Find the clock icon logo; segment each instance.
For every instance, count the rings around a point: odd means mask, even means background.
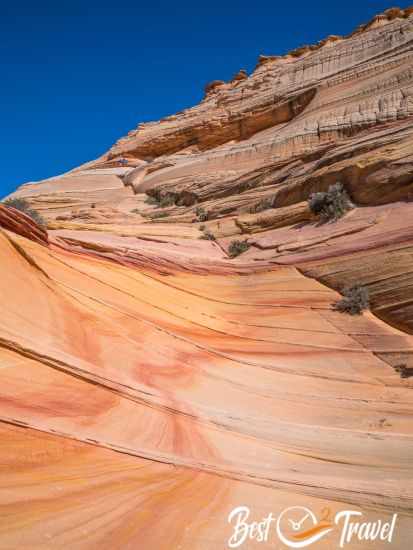
[[[286,509],[279,515],[276,525],[277,534],[280,540],[287,546],[291,548],[304,548],[319,540],[332,531],[334,527],[330,520],[330,512],[329,508],[322,509],[321,519],[318,521],[316,515],[308,508],[301,506],[294,506]]]

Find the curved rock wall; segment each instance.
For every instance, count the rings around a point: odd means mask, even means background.
[[[318,517],[349,509],[359,510],[369,522],[399,514],[391,548],[405,550],[412,545],[413,486],[412,482],[413,256],[413,77],[412,68],[413,10],[390,9],[346,37],[331,36],[314,46],[303,46],[285,56],[263,56],[252,75],[240,71],[230,82],[214,81],[199,105],[163,120],[138,127],[116,143],[107,154],[62,176],[21,186],[12,196],[26,199],[47,221],[47,232],[21,213],[0,205],[0,300],[0,458],[5,472],[0,481],[0,548],[32,548],[197,550],[226,548],[232,531],[227,516],[238,505],[250,506],[254,521],[292,506],[308,506]],[[311,192],[324,191],[339,180],[344,184],[355,206],[339,220],[321,224],[306,203]],[[372,309],[359,316],[348,316],[333,309],[343,286],[358,284],[368,288]],[[387,541],[352,541],[346,548],[389,548]],[[338,528],[316,546],[328,550],[340,544]],[[246,241],[244,253],[233,258],[234,240]],[[266,547],[251,540],[248,549]]]

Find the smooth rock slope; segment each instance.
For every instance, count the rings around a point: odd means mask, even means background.
[[[251,76],[240,70],[231,82],[213,81],[199,105],[158,122],[138,126],[98,159],[53,179],[23,185],[11,196],[26,199],[46,220],[47,232],[20,212],[0,204],[0,259],[4,268],[0,280],[0,430],[2,475],[0,485],[0,548],[121,548],[211,550],[226,548],[233,529],[226,518],[234,507],[248,505],[255,520],[292,506],[307,506],[320,518],[347,509],[359,510],[369,522],[399,514],[391,548],[406,550],[413,542],[413,487],[412,378],[400,376],[400,364],[408,374],[413,364],[413,9],[393,8],[345,37],[331,36],[314,46],[303,46],[285,56],[262,56]],[[306,204],[310,193],[325,190],[338,180],[344,184],[355,206],[338,221],[321,224]],[[363,284],[370,291],[371,311],[352,317],[333,310],[343,285]],[[339,526],[314,546],[328,550],[339,545]],[[353,541],[346,548],[389,548],[387,541]],[[234,259],[229,252],[233,240],[247,240],[250,248]],[[247,541],[245,548],[277,547],[275,531],[270,542]]]

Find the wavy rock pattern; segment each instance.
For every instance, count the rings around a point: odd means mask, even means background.
[[[48,235],[46,230],[41,227],[26,214],[17,210],[12,207],[7,207],[1,204],[0,205],[0,226],[22,236],[39,243],[47,245],[48,241]]]
[[[400,377],[400,364],[413,369],[413,287],[412,52],[413,10],[389,10],[346,38],[330,37],[314,46],[301,47],[285,57],[264,56],[252,76],[239,72],[230,83],[212,82],[201,104],[157,123],[143,124],[97,160],[56,178],[22,186],[12,196],[23,197],[47,220],[48,234],[19,212],[0,206],[0,259],[5,268],[0,279],[0,429],[2,476],[0,484],[0,548],[122,548],[210,550],[225,547],[232,530],[226,518],[234,506],[249,505],[256,520],[290,506],[309,506],[318,516],[323,508],[360,510],[371,521],[399,513],[392,548],[404,550],[412,544],[413,489],[412,380]],[[346,185],[356,207],[335,223],[320,224],[307,208],[308,193],[325,189],[339,179]],[[354,318],[332,309],[343,285],[359,283],[369,288],[372,310]],[[227,252],[233,239],[247,239],[250,249],[232,260]],[[316,547],[327,549],[339,544],[338,529]],[[346,548],[370,548],[372,544],[352,541]],[[375,541],[374,550],[390,547],[386,541]],[[247,548],[263,548],[263,543],[250,541]]]

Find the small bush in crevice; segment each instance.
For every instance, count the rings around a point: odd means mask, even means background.
[[[308,199],[309,208],[315,215],[319,216],[322,221],[335,221],[342,217],[347,211],[353,208],[351,201],[343,185],[338,181],[335,185],[330,185],[327,192],[317,192],[310,195]]]
[[[402,378],[408,378],[413,376],[413,368],[411,367],[407,367],[407,365],[405,364],[400,364],[394,366],[395,371],[399,373],[401,379]]]
[[[46,223],[42,216],[35,210],[31,208],[29,203],[27,200],[20,198],[11,198],[4,201],[4,205],[8,207],[12,207],[22,212],[31,218],[39,225],[44,226],[46,225]]]
[[[156,219],[163,218],[168,216],[168,213],[166,212],[154,212],[149,215],[150,219]]]
[[[162,197],[161,198],[159,202],[159,206],[162,208],[175,205],[175,196],[171,194],[167,194]]]
[[[199,238],[204,240],[208,240],[215,241],[216,239],[215,235],[210,231],[208,229],[204,229],[202,234]]]
[[[147,204],[155,206],[159,206],[159,201],[156,197],[148,195],[147,196],[144,202]]]
[[[342,299],[333,304],[333,309],[345,313],[352,315],[358,315],[362,313],[362,311],[369,309],[369,293],[367,288],[360,285],[356,285],[343,289],[342,293],[343,295]]]
[[[148,194],[145,200],[145,203],[156,207],[159,208],[164,208],[166,207],[175,205],[175,201],[176,197],[173,193],[168,193],[160,197],[149,195]]]
[[[230,244],[228,248],[228,251],[231,258],[238,256],[250,248],[250,245],[246,240],[242,241],[238,240],[233,240]]]
[[[202,207],[197,207],[195,212],[197,217],[198,221],[201,222],[207,221],[209,217],[209,213]]]

